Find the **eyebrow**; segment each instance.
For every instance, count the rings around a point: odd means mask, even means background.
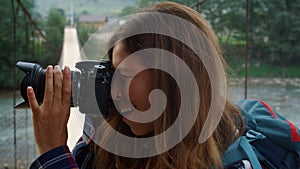
[[[130,68],[119,67],[115,69],[118,70],[121,74],[124,73],[128,73],[132,72]]]

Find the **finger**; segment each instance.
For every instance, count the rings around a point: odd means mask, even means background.
[[[40,113],[40,108],[36,99],[34,91],[32,87],[30,86],[28,87],[27,88],[27,95],[30,106],[32,110],[33,115],[36,115]]]
[[[71,95],[71,76],[70,69],[67,65],[64,69],[63,74],[63,80],[62,97],[63,105],[66,107],[70,107]]]
[[[53,97],[54,101],[61,102],[62,96],[61,98],[62,92],[62,78],[63,78],[61,70],[59,66],[57,64],[54,68],[54,93]]]
[[[53,67],[50,65],[49,65],[46,70],[46,77],[45,88],[44,99],[43,103],[47,105],[52,105],[53,95]]]

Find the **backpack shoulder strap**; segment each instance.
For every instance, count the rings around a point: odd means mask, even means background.
[[[262,168],[258,159],[255,152],[249,142],[246,136],[242,136],[239,138],[227,149],[222,158],[224,167],[228,166],[244,159],[248,159],[250,162],[252,167],[256,169],[262,169]]]
[[[253,167],[254,168],[258,168],[257,163],[261,162],[270,168],[296,168],[300,167],[300,144],[299,137],[300,129],[295,126],[295,125],[272,110],[272,108],[264,102],[259,100],[241,100],[236,103],[246,123],[246,129],[243,135],[231,145],[223,155],[223,161],[225,167],[238,161],[244,159],[248,159]]]

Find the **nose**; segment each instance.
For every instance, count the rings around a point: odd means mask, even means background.
[[[124,96],[121,90],[121,85],[119,83],[116,83],[112,84],[111,90],[111,93],[112,99],[116,100],[114,99],[120,99],[124,97]]]
[[[123,98],[123,96],[122,92],[118,89],[113,89],[111,92],[112,98],[115,99],[119,99]]]

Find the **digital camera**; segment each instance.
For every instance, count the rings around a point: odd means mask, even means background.
[[[110,61],[106,60],[85,60],[76,63],[75,67],[81,71],[71,71],[72,82],[71,107],[79,107],[79,112],[86,114],[96,114],[100,112],[104,115],[107,115],[108,113],[111,102],[110,92],[111,88],[111,81],[113,76],[114,70],[112,66]],[[34,89],[37,101],[40,104],[42,104],[44,96],[45,84],[45,80],[46,70],[44,69],[38,64],[26,62],[17,62],[16,66],[26,73],[20,85],[20,91],[21,95],[25,101],[22,103],[16,106],[16,108],[29,108],[28,100],[27,95],[27,87],[30,86]]]

